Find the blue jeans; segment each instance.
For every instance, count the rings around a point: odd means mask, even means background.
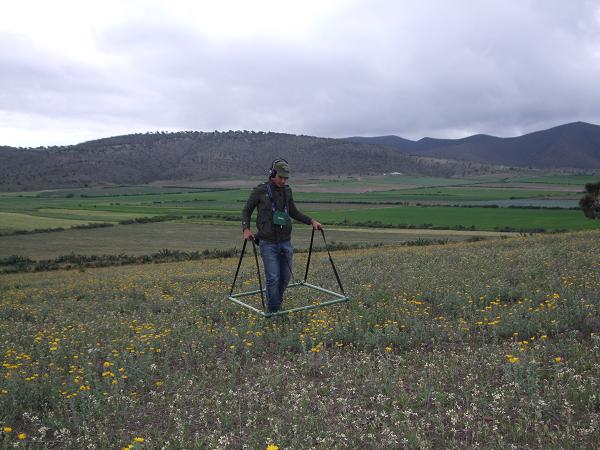
[[[266,278],[267,312],[275,312],[280,309],[283,299],[283,294],[289,283],[291,276],[293,253],[293,248],[290,241],[278,243],[274,243],[261,240],[259,244],[260,252],[264,266]]]

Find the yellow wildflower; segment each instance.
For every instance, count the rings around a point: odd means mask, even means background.
[[[19,440],[23,440],[26,439],[27,436],[26,433],[19,433],[21,434],[17,434],[19,435],[17,436]]]
[[[140,437],[135,437],[134,440],[134,442],[138,443],[142,443],[144,442],[144,438]]]
[[[266,449],[267,450],[279,450],[279,447],[278,446],[273,444],[269,444]]]
[[[554,360],[554,362],[559,363],[563,360],[562,359],[561,357],[555,357]]]
[[[7,427],[3,427],[2,431],[7,434],[12,432],[14,430],[10,427],[6,426]]]

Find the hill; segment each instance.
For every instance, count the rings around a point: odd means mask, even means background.
[[[101,184],[138,184],[165,181],[189,181],[220,177],[243,177],[264,175],[274,159],[283,155],[291,163],[294,177],[300,174],[320,175],[379,174],[387,172],[448,177],[470,175],[487,172],[490,168],[461,162],[442,162],[431,158],[405,155],[385,146],[351,142],[344,140],[274,133],[240,131],[218,132],[200,132],[190,131],[173,133],[164,132],[126,135],[90,141],[72,146],[29,148],[0,147],[0,190],[27,190]]]
[[[458,160],[475,161],[484,164],[490,164],[548,169],[557,168],[600,169],[600,126],[582,122],[575,122],[517,137],[505,138],[479,134],[460,139],[444,139],[424,138],[418,141],[412,141],[395,136],[365,137],[354,137],[346,139],[352,142],[373,143],[395,148],[406,154]]]

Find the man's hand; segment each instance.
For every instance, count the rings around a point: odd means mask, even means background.
[[[243,230],[243,236],[245,240],[255,240],[255,238],[250,229],[248,228],[247,228]]]
[[[317,230],[321,230],[323,229],[322,224],[317,221],[313,219],[312,218],[311,223],[312,227]]]

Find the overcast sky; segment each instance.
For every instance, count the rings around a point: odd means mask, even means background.
[[[431,137],[457,138],[477,133],[514,136],[578,120],[600,124],[600,0],[239,0],[50,1],[0,0],[0,145],[25,146],[76,144],[85,140],[136,132],[194,130],[259,130],[332,137],[393,134],[412,139]]]

